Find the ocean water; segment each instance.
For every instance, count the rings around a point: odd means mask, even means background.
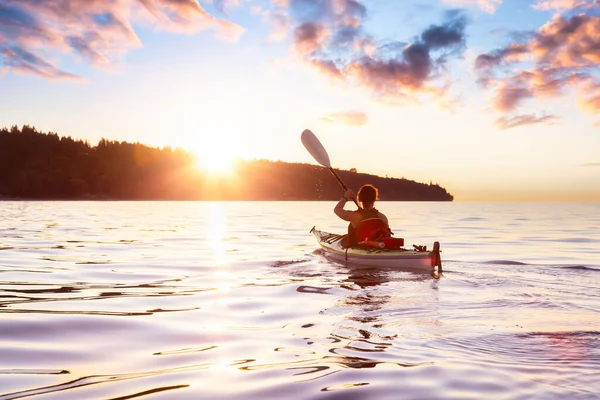
[[[334,202],[0,202],[0,400],[20,399],[400,399],[600,399],[600,203],[414,203],[392,202],[378,204],[407,245],[441,243],[444,274],[438,279],[418,273],[335,264],[324,258],[309,231],[313,225],[330,232],[343,232],[346,224],[333,215]]]

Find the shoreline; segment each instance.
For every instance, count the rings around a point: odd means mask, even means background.
[[[20,198],[0,197],[0,202],[7,201],[38,202],[47,202],[51,201],[62,202],[82,201],[97,202],[115,202],[119,201],[140,202],[150,202],[154,201],[171,202],[334,202],[338,199],[252,199],[121,199],[117,198],[111,199],[75,198],[68,199],[60,198]],[[427,200],[378,200],[378,203],[393,202],[442,202],[451,203],[456,201],[446,200],[433,200],[429,199]]]

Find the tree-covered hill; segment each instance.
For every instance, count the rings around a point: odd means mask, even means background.
[[[164,148],[160,149],[137,143],[120,142],[103,139],[94,147],[85,141],[60,136],[55,133],[42,133],[26,125],[20,129],[14,125],[11,129],[0,129],[0,198],[49,199],[107,199],[130,200],[337,200],[343,192],[336,180],[326,168],[309,164],[278,162],[263,160],[237,160],[233,174],[217,177],[202,172],[196,167],[197,161],[194,155],[181,149]],[[403,179],[387,178],[366,174],[340,170],[338,173],[348,187],[358,189],[362,184],[371,183],[380,189],[381,200],[413,201],[453,201],[453,196],[437,184],[425,184]]]

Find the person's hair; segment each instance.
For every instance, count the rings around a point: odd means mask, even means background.
[[[378,189],[370,184],[366,184],[361,187],[358,192],[358,200],[362,203],[369,204],[373,204],[378,198]]]

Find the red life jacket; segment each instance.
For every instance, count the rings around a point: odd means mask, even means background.
[[[348,226],[348,232],[346,246],[349,247],[353,247],[358,245],[358,242],[356,234],[356,229],[352,226],[352,222]],[[363,217],[363,221],[369,219],[379,219],[378,215],[378,211],[374,208],[368,209],[359,208],[356,212],[358,212]],[[361,223],[362,225],[362,220]]]
[[[391,232],[384,220],[380,218],[377,210],[373,208],[368,210],[360,209],[358,211],[364,218],[355,229],[350,223],[348,230],[349,248],[361,244],[377,248],[399,248],[404,245],[404,239],[391,237]]]
[[[391,231],[383,220],[379,218],[371,218],[362,221],[356,229],[355,234],[358,244],[363,244],[370,247],[381,248],[398,249],[404,245],[404,239],[391,237]]]
[[[384,221],[380,218],[368,218],[361,221],[359,225],[355,229],[354,233],[357,243],[363,242],[366,240],[375,240],[386,237],[390,237],[389,229]]]

